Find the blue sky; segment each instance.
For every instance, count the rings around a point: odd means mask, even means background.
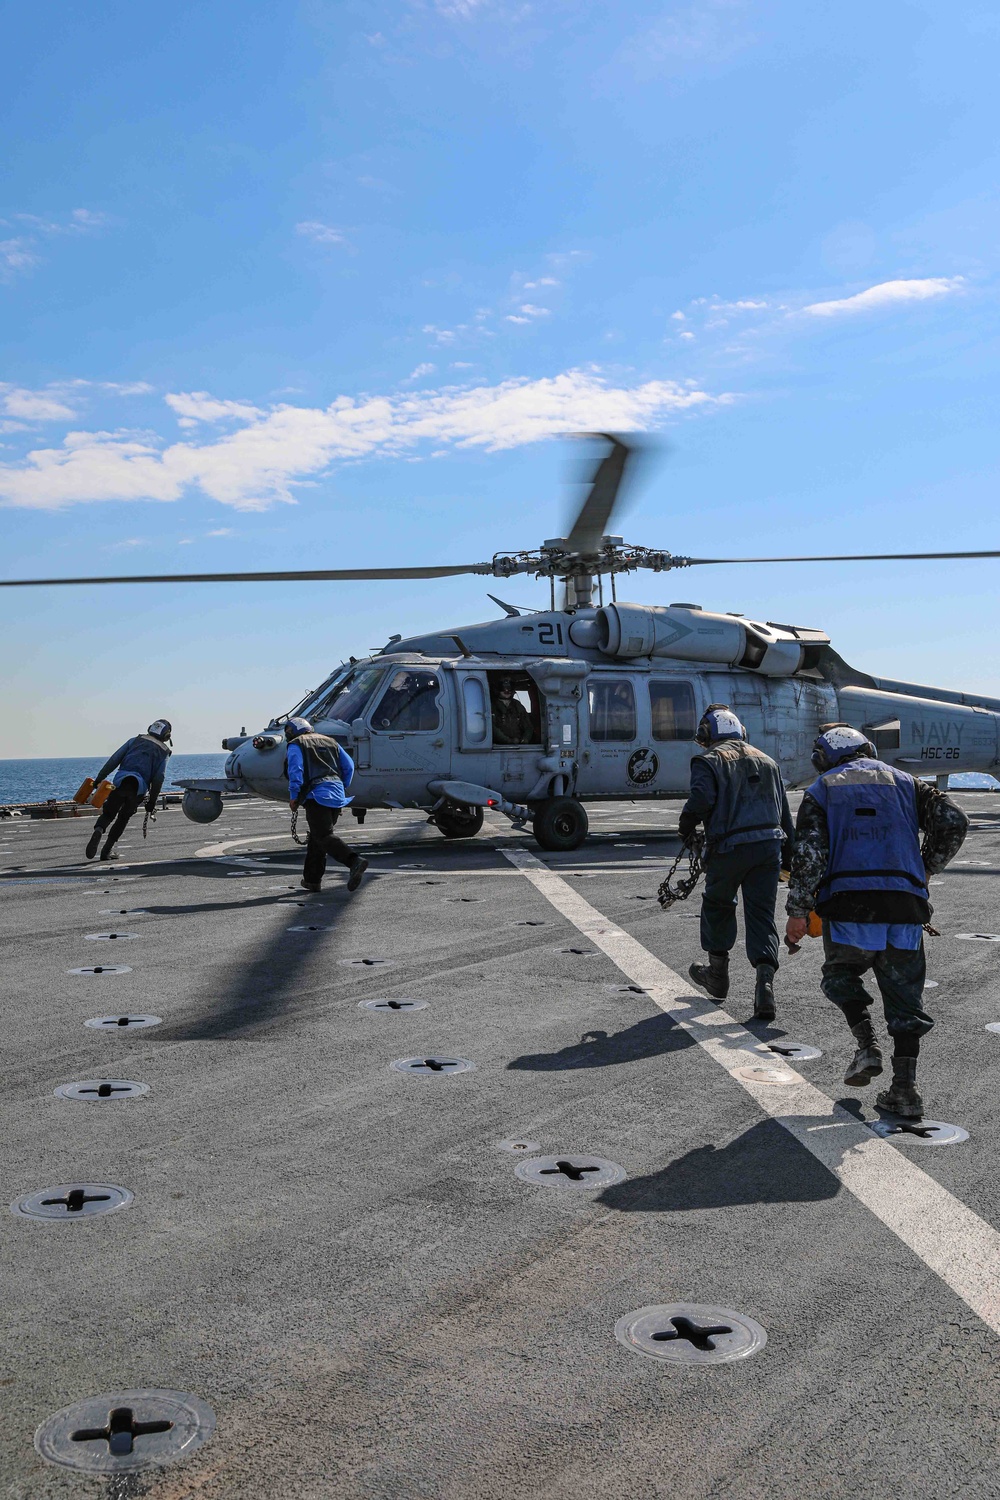
[[[565,435],[593,426],[657,432],[663,452],[617,527],[630,540],[698,556],[995,547],[1000,385],[996,94],[1000,12],[980,4],[621,0],[396,0],[392,3],[69,5],[8,6],[0,90],[6,172],[0,193],[0,515],[6,576],[474,562],[562,531],[582,456]],[[0,598],[6,664],[0,755],[101,753],[159,713],[172,717],[178,750],[201,751],[289,706],[344,656],[383,644],[387,636],[490,617],[487,587],[526,605],[547,602],[544,584],[468,579],[407,585],[237,585],[7,591]],[[826,629],[847,659],[873,672],[1000,694],[994,619],[998,563],[722,567],[628,580],[620,594],[650,603],[678,599]]]

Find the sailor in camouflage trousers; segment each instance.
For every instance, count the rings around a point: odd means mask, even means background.
[[[943,869],[960,850],[969,824],[964,813],[933,786],[882,762],[863,733],[847,725],[826,725],[814,744],[813,763],[821,774],[805,793],[798,815],[788,895],[786,937],[791,945],[803,939],[811,910],[823,918],[824,961],[821,986],[825,995],[842,1010],[858,1045],[844,1082],[862,1088],[883,1071],[883,1060],[869,1012],[872,1000],[861,979],[872,969],[882,1000],[888,1031],[894,1042],[893,1085],[876,1097],[878,1106],[906,1118],[921,1118],[924,1104],[915,1086],[920,1040],[935,1023],[922,1007],[926,971],[922,929],[931,916],[926,877]]]

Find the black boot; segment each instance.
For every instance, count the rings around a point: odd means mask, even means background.
[[[868,1017],[850,1028],[858,1044],[855,1055],[845,1074],[844,1081],[846,1085],[854,1087],[866,1087],[874,1077],[883,1072],[883,1057],[878,1045],[873,1025]]]
[[[88,841],[85,852],[87,860],[92,860],[97,854],[104,830],[98,823],[95,827]]]
[[[923,1101],[915,1086],[917,1057],[894,1055],[892,1060],[893,1074],[892,1086],[878,1094],[876,1101],[877,1107],[905,1119],[920,1119],[923,1115]]]
[[[352,892],[357,889],[368,867],[368,858],[359,855],[354,858],[350,867],[347,888],[348,892]]]
[[[719,1000],[726,998],[729,986],[729,976],[728,972],[729,958],[728,953],[708,953],[709,964],[692,964],[689,968],[689,974],[694,983],[705,989],[712,998]]]
[[[776,969],[768,963],[761,963],[756,966],[756,983],[754,1001],[754,1020],[770,1021],[775,1019],[776,1013],[773,984]]]

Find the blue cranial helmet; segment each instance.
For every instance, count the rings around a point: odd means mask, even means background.
[[[821,726],[821,732],[814,742],[811,759],[814,767],[822,773],[848,760],[860,757],[878,758],[876,748],[862,732],[847,724],[839,723]]]
[[[695,737],[696,742],[705,747],[727,739],[747,739],[746,731],[741,721],[727,704],[711,704],[705,712],[698,726]]]
[[[313,732],[313,726],[307,719],[300,717],[293,717],[286,720],[284,730],[286,740],[290,741],[303,734]]]

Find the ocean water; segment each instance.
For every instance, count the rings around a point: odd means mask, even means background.
[[[86,777],[95,775],[103,762],[96,758],[40,759],[0,760],[0,805],[45,801],[50,798],[65,800],[71,798]],[[223,776],[227,756],[224,752],[200,755],[173,754],[168,764],[163,787],[164,792],[172,792],[171,782],[176,778],[219,778]]]
[[[45,801],[50,798],[65,800],[71,798],[84,779],[100,768],[100,761],[85,758],[0,760],[0,805]],[[227,757],[225,753],[199,755],[174,754],[169,762],[163,791],[172,791],[171,782],[177,778],[222,778]],[[981,773],[959,773],[950,778],[953,788],[997,788],[1000,783],[992,777]]]

